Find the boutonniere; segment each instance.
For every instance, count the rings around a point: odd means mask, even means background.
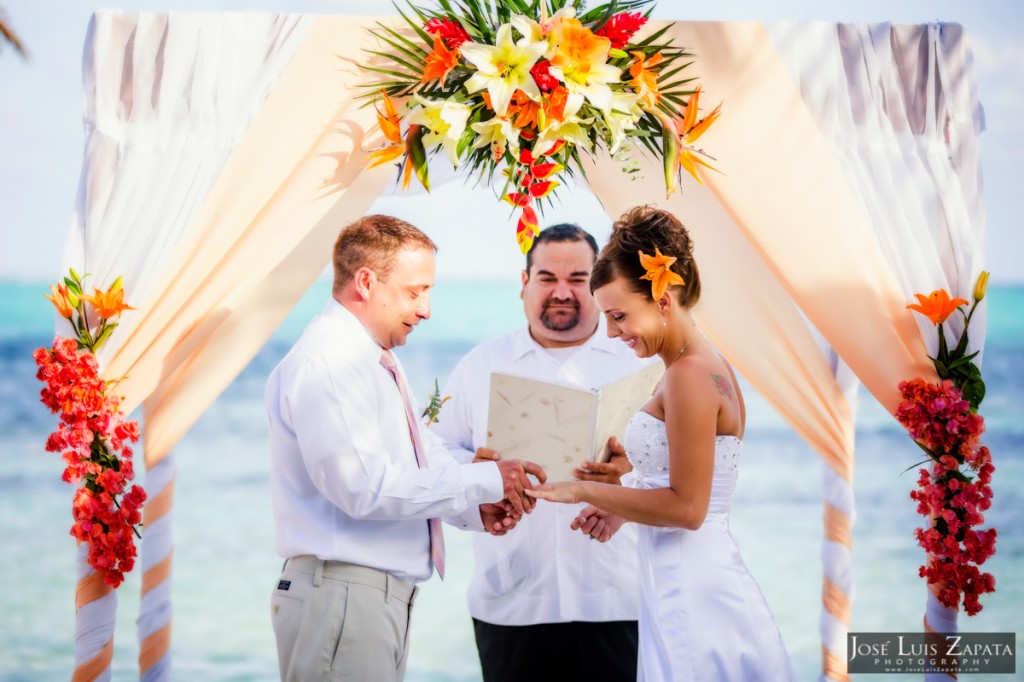
[[[424,410],[422,416],[425,420],[426,425],[433,423],[439,423],[438,415],[444,403],[451,399],[452,395],[441,397],[441,393],[439,387],[437,379],[435,379],[435,391],[430,395],[428,405]]]

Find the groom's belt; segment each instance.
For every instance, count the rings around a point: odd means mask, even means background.
[[[354,583],[376,588],[385,593],[385,599],[394,598],[411,606],[414,601],[417,590],[416,586],[395,577],[384,571],[360,565],[334,560],[323,560],[311,555],[288,558],[284,568],[312,575],[314,586],[319,586],[322,578]]]

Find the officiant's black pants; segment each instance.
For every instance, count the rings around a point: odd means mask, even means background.
[[[611,682],[635,681],[637,676],[638,627],[636,621],[554,623],[525,626],[506,626],[490,624],[474,619],[475,636],[485,682],[564,682],[576,680],[596,680]]]

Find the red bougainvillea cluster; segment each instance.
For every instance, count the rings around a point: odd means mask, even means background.
[[[981,610],[979,595],[994,591],[994,577],[977,569],[995,552],[996,529],[974,530],[985,521],[983,513],[991,506],[992,490],[989,484],[994,470],[988,448],[978,444],[984,428],[984,419],[971,411],[969,404],[949,379],[937,385],[917,379],[899,385],[903,399],[895,415],[912,436],[933,458],[931,469],[919,469],[918,489],[909,494],[918,504],[917,511],[933,521],[929,529],[916,529],[917,540],[929,555],[930,561],[920,569],[920,575],[939,588],[937,595],[940,602],[949,607],[957,607],[962,599],[967,615],[973,615]],[[963,472],[964,467],[977,476]]]
[[[73,525],[70,533],[79,543],[89,543],[88,561],[110,586],[117,587],[134,565],[136,550],[134,539],[141,521],[141,507],[146,498],[144,489],[130,483],[134,477],[131,443],[139,439],[138,422],[126,420],[120,409],[120,399],[109,392],[107,382],[99,376],[99,368],[94,352],[96,334],[80,334],[78,339],[56,337],[51,348],[37,348],[33,356],[38,366],[37,378],[45,384],[41,392],[41,402],[61,419],[58,427],[47,439],[45,450],[61,454],[66,465],[62,479],[79,486],[73,498]],[[85,305],[94,297],[82,296],[79,277],[72,270],[72,277],[54,291],[55,306],[79,330],[88,328]],[[117,325],[108,321],[128,307],[120,303],[119,309],[92,307],[106,328]]]
[[[976,530],[985,520],[983,512],[990,508],[992,497],[991,481],[994,470],[989,449],[979,442],[985,427],[983,417],[976,412],[985,392],[979,369],[971,362],[977,353],[966,355],[968,327],[975,308],[984,296],[988,273],[983,273],[975,290],[974,303],[965,318],[964,329],[956,348],[949,350],[941,326],[948,316],[967,303],[963,298],[950,299],[945,291],[937,291],[926,297],[918,294],[919,304],[907,306],[929,317],[938,326],[939,352],[933,360],[940,379],[938,385],[919,378],[899,383],[902,400],[894,415],[931,459],[930,469],[919,469],[918,489],[911,492],[910,497],[917,502],[917,510],[929,520],[928,527],[915,529],[918,542],[929,557],[918,573],[928,581],[940,603],[950,608],[959,608],[961,602],[968,616],[981,612],[980,595],[995,592],[994,576],[977,568],[995,553],[996,529]]]

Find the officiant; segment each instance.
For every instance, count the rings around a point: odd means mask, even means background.
[[[474,537],[475,571],[467,594],[484,682],[581,679],[635,680],[637,668],[637,627],[636,538],[632,526],[626,526],[608,543],[593,542],[568,527],[578,509],[571,505],[540,505],[505,538]],[[574,224],[559,224],[542,231],[527,254],[521,293],[527,324],[512,333],[481,343],[458,362],[443,393],[452,396],[432,430],[441,436],[452,455],[461,462],[499,460],[502,455],[486,448],[490,375],[499,372],[593,389],[631,374],[646,365],[624,344],[608,337],[588,284],[598,248],[594,237]],[[604,463],[580,463],[576,477],[614,483],[630,468],[623,453]]]

